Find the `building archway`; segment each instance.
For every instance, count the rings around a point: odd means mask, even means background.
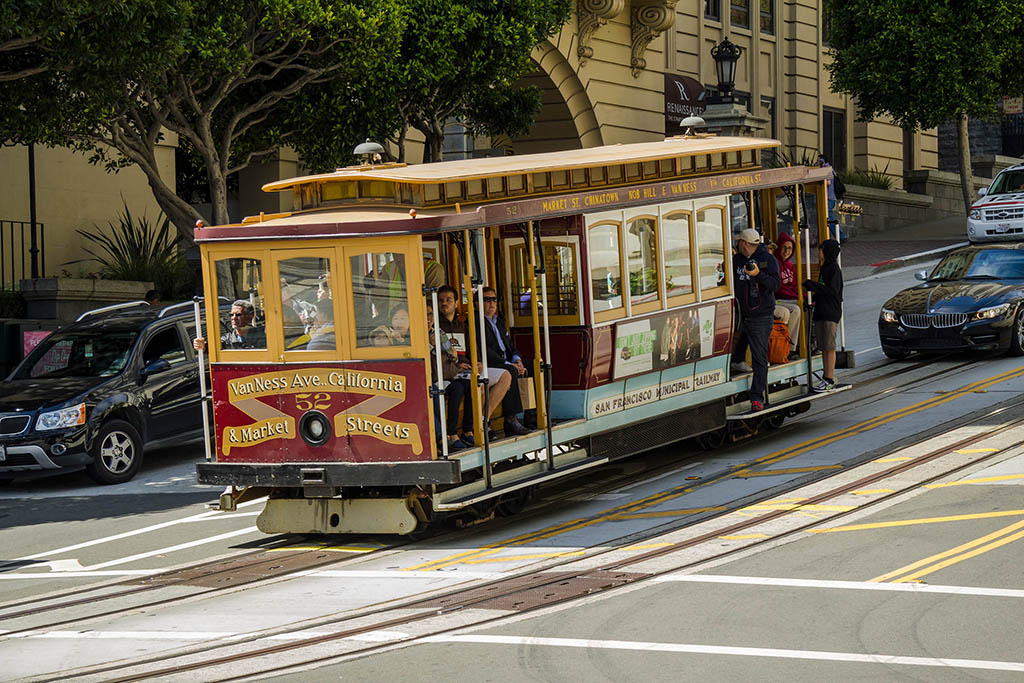
[[[535,47],[531,56],[537,66],[536,70],[518,81],[518,85],[539,87],[542,93],[543,108],[528,136],[515,138],[511,142],[513,152],[517,154],[577,149],[603,145],[603,137],[590,99],[583,84],[562,53],[548,41],[544,41]]]

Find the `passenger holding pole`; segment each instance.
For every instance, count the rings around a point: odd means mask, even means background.
[[[778,262],[764,247],[760,234],[755,229],[747,228],[740,233],[737,243],[738,254],[734,264],[734,274],[736,297],[740,312],[740,322],[736,341],[733,351],[733,369],[738,370],[749,345],[751,355],[752,374],[749,391],[751,410],[755,412],[763,410],[767,386],[769,343],[776,300],[775,293],[781,283]]]

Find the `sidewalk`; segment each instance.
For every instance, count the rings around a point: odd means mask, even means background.
[[[847,282],[903,266],[936,260],[954,247],[966,244],[966,217],[955,217],[922,223],[882,232],[862,232],[842,245],[841,258],[844,278]]]

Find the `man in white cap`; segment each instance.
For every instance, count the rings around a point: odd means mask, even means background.
[[[747,228],[739,234],[737,242],[737,254],[734,260],[734,277],[737,300],[740,312],[740,321],[733,351],[733,371],[745,371],[749,369],[743,361],[748,345],[751,353],[752,375],[749,392],[751,410],[755,412],[763,410],[766,396],[769,347],[769,341],[775,307],[775,293],[781,283],[778,261],[763,246],[761,236],[755,229]]]

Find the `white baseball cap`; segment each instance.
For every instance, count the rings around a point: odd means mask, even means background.
[[[760,244],[762,240],[760,234],[754,228],[748,228],[739,233],[738,239],[751,244]]]

